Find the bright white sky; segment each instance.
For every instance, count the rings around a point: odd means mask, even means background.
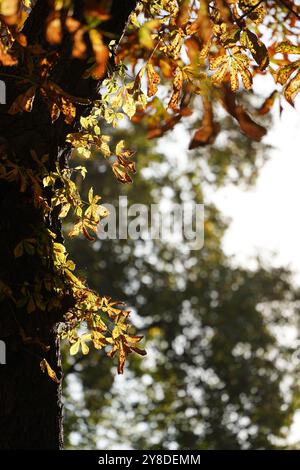
[[[299,98],[295,110],[287,103],[280,119],[278,111],[274,111],[274,123],[265,140],[272,144],[274,148],[271,152],[270,159],[262,169],[256,185],[252,190],[244,191],[235,187],[227,187],[219,191],[214,197],[214,201],[221,210],[223,214],[230,217],[232,221],[225,237],[223,245],[226,253],[234,256],[235,262],[249,267],[253,266],[253,256],[260,254],[263,259],[274,265],[289,265],[295,273],[295,282],[300,286],[300,113]],[[300,442],[300,409],[295,415],[289,438],[290,444]]]
[[[223,213],[232,218],[232,222],[224,240],[224,248],[227,253],[235,256],[238,262],[248,265],[251,263],[250,258],[258,253],[262,255],[263,259],[271,260],[273,264],[289,264],[295,272],[297,282],[300,283],[300,147],[300,113],[287,104],[280,119],[277,112],[274,112],[274,124],[265,139],[275,147],[271,152],[271,158],[262,169],[256,185],[252,190],[244,191],[239,188],[229,187],[222,189],[215,195],[214,200]]]

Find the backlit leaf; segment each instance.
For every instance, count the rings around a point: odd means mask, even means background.
[[[40,362],[41,371],[46,372],[53,382],[59,384],[60,382],[55,372],[51,367],[45,358]]]

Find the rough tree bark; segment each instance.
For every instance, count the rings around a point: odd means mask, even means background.
[[[61,321],[70,301],[67,294],[61,311],[38,311],[28,314],[25,307],[16,308],[13,302],[9,300],[0,303],[0,339],[5,340],[7,351],[7,365],[0,365],[0,449],[61,449],[63,444],[62,425],[61,384],[56,384],[40,371],[39,363],[43,356],[53,365],[58,377],[61,377],[59,346],[56,339],[55,330],[57,323]],[[5,145],[13,161],[19,161],[27,168],[33,167],[32,150],[38,157],[49,154],[49,169],[53,169],[58,161],[61,166],[67,165],[70,149],[65,143],[66,135],[72,130],[61,117],[52,125],[48,110],[43,101],[36,98],[32,112],[12,116],[6,113],[17,96],[24,91],[24,86],[13,79],[6,78],[7,104],[0,106],[0,147]],[[37,275],[42,279],[46,277],[51,267],[45,268],[37,255],[15,258],[13,252],[17,244],[22,240],[34,236],[45,224],[39,210],[31,204],[28,190],[21,192],[19,186],[0,179],[0,279],[10,286],[32,285],[34,279]],[[97,95],[95,81],[83,79],[82,74],[86,66],[86,62],[72,59],[70,39],[67,34],[59,48],[60,57],[52,73],[52,80],[64,90],[75,96],[93,98]],[[52,50],[44,41],[44,25],[49,11],[48,2],[44,0],[38,0],[25,25],[24,30],[31,44],[38,42],[47,50]],[[106,30],[113,34],[118,40],[121,36],[129,16],[136,4],[136,0],[113,0],[111,7],[111,18],[105,25]],[[61,239],[61,231],[58,219],[52,217],[47,226]],[[80,18],[84,0],[75,1],[74,16]],[[1,67],[0,72],[13,73],[11,69]],[[82,114],[87,112],[87,108],[81,107],[78,111]],[[50,346],[49,351],[45,351],[42,344]],[[34,341],[38,335],[39,341]]]

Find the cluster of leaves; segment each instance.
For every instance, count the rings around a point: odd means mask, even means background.
[[[118,354],[118,372],[123,373],[126,356],[132,352],[146,354],[138,345],[142,338],[132,333],[128,321],[129,313],[122,304],[101,296],[87,287],[85,281],[74,275],[75,265],[69,258],[65,246],[58,241],[55,233],[48,229],[42,230],[35,236],[21,240],[14,249],[13,257],[38,256],[44,265],[53,267],[52,275],[42,280],[35,276],[32,285],[22,285],[17,297],[11,288],[1,281],[1,298],[8,298],[19,308],[25,308],[28,314],[38,311],[48,311],[59,308],[67,293],[72,299],[72,304],[60,328],[61,337],[68,339],[72,356],[80,350],[86,355],[89,350],[87,341],[91,342],[97,350],[111,346],[108,356],[112,357]],[[67,126],[75,121],[77,106],[91,105],[91,100],[72,96],[50,79],[50,75],[60,55],[54,50],[49,53],[39,44],[29,45],[22,31],[23,25],[35,2],[27,1],[0,1],[1,34],[0,61],[3,65],[12,67],[12,72],[4,75],[14,78],[14,67],[18,66],[16,81],[25,91],[17,97],[8,110],[8,114],[28,113],[32,111],[37,93],[47,106],[52,123],[58,120],[61,114]],[[58,163],[55,170],[49,172],[49,155],[39,156],[32,150],[32,161],[29,165],[13,159],[2,145],[1,151],[0,178],[18,187],[21,193],[30,193],[34,207],[42,212],[47,227],[53,213],[58,214],[58,219],[64,219],[72,211],[75,220],[68,236],[75,237],[82,234],[90,241],[95,240],[94,233],[101,218],[107,215],[106,209],[99,204],[100,196],[94,194],[92,187],[88,192],[88,203],[82,200],[75,181],[79,174],[84,179],[86,171],[83,166],[64,170]],[[52,9],[47,21],[45,37],[48,43],[54,46],[62,41],[63,27],[73,36],[72,56],[78,59],[86,58],[87,49],[91,45],[94,55],[84,76],[98,80],[104,75],[110,50],[104,45],[101,34],[98,30],[99,25],[109,17],[106,9],[95,2],[87,2],[85,11],[86,21],[85,25],[74,19],[71,14],[72,2],[49,1]],[[90,143],[99,147],[105,158],[112,156],[107,143],[110,138],[101,135],[94,118],[81,118],[81,124]],[[122,169],[136,170],[131,159],[132,153],[124,148],[124,142],[120,140],[115,149],[116,161],[112,162],[112,169],[119,179],[129,180],[129,176]],[[45,358],[41,360],[41,369],[47,372],[52,380],[57,381],[57,376]],[[73,134],[68,140],[80,149]],[[24,342],[29,340],[23,335]],[[41,345],[46,351],[47,345]]]
[[[132,90],[132,96],[143,97],[143,105],[137,104],[137,109],[132,121],[137,122],[143,121],[148,129],[148,138],[158,137],[174,127],[182,117],[189,116],[198,108],[202,107],[202,116],[200,124],[190,144],[192,148],[212,143],[221,129],[219,123],[214,120],[214,106],[218,103],[237,120],[242,131],[255,140],[260,141],[267,130],[254,121],[238,102],[238,91],[242,89],[251,90],[255,76],[269,74],[274,77],[274,89],[258,111],[258,115],[269,112],[276,99],[281,97],[275,84],[284,86],[284,95],[288,102],[292,105],[299,90],[299,61],[290,62],[290,56],[298,53],[300,7],[291,2],[259,1],[249,0],[211,1],[207,0],[195,1],[158,0],[154,2],[142,0],[131,18],[131,25],[117,52],[117,60],[127,65],[126,74],[135,78],[127,84]],[[147,84],[141,78],[147,70]],[[146,107],[144,102],[147,96]]]
[[[72,173],[79,173],[84,177],[86,173],[86,168],[79,166],[72,170],[68,169],[61,170],[57,165],[57,170],[43,178],[43,187],[54,187],[51,199],[51,210],[54,210],[56,206],[60,208],[59,217],[61,219],[65,218],[72,207],[75,217],[75,223],[72,229],[69,233],[70,238],[77,236],[81,233],[90,241],[96,240],[89,231],[96,232],[101,217],[105,217],[108,213],[104,206],[99,205],[101,197],[93,194],[93,188],[90,188],[88,194],[88,203],[84,203],[82,200],[75,182],[71,178]]]
[[[49,0],[49,14],[45,25],[44,36],[50,48],[45,49],[40,43],[30,45],[21,29],[36,2],[32,0],[0,0],[0,62],[5,68],[2,77],[8,76],[24,89],[9,109],[9,114],[29,113],[33,109],[36,96],[47,104],[53,124],[61,115],[70,129],[68,140],[82,157],[89,158],[92,150],[97,149],[111,165],[114,174],[121,183],[132,182],[130,174],[136,172],[132,153],[121,140],[112,151],[108,135],[103,134],[101,127],[106,123],[114,128],[125,115],[135,123],[143,121],[148,130],[148,137],[158,137],[174,127],[183,117],[190,116],[202,105],[202,118],[189,147],[193,148],[212,143],[221,129],[214,116],[214,105],[219,102],[227,112],[236,119],[242,131],[255,140],[260,140],[267,130],[256,123],[239,102],[237,94],[240,87],[250,90],[255,76],[270,73],[275,77],[275,82],[284,87],[284,95],[291,105],[299,89],[299,61],[290,62],[290,55],[297,53],[299,9],[291,0],[278,1],[230,0],[141,0],[132,14],[126,32],[118,45],[113,39],[109,44],[102,25],[110,16],[111,2],[91,0],[83,1],[84,21],[74,18],[73,0]],[[18,182],[21,192],[31,183],[35,202],[44,212],[45,218],[58,209],[60,218],[64,218],[72,208],[76,222],[69,236],[76,236],[82,233],[91,241],[100,218],[106,214],[99,204],[100,197],[89,191],[88,204],[82,201],[70,171],[60,168],[42,175],[43,162],[39,161],[36,166],[38,173],[3,157],[1,177],[10,182]],[[53,239],[51,256],[57,269],[65,278],[76,299],[75,309],[66,320],[66,334],[74,353],[78,350],[87,351],[84,339],[89,338],[99,347],[104,329],[102,314],[105,298],[98,296],[73,274],[74,264],[69,260],[64,247]],[[101,81],[100,96],[96,101],[71,95],[56,83],[52,73],[59,58],[58,49],[66,33],[70,37],[72,58],[87,64],[84,77]],[[132,351],[141,352],[135,345],[141,338],[128,335],[127,324],[128,313],[121,309],[109,316],[115,324],[110,337],[104,341],[113,345],[112,354],[119,351],[119,371],[123,371],[125,354]],[[76,132],[72,129],[79,108],[84,105],[92,108],[91,114],[80,119],[81,128]],[[16,249],[15,255],[22,256],[25,250],[33,250],[38,242],[31,239],[22,241]],[[279,93],[273,92],[258,112],[263,115],[268,112]],[[81,340],[78,333],[82,324],[87,325],[91,332]],[[76,168],[84,175],[84,168]]]
[[[57,308],[65,295],[66,289],[70,292],[74,300],[73,305],[66,315],[65,322],[61,328],[61,337],[69,339],[71,355],[78,353],[80,344],[83,355],[90,351],[85,341],[90,340],[97,350],[110,345],[112,349],[108,353],[111,358],[118,352],[118,372],[123,373],[126,356],[133,351],[142,354],[146,353],[137,346],[143,337],[132,334],[128,323],[129,311],[124,310],[123,304],[104,297],[99,296],[96,292],[88,288],[84,281],[74,274],[75,264],[69,257],[64,245],[56,241],[56,234],[48,230],[39,233],[39,238],[27,238],[18,243],[14,250],[14,257],[19,258],[25,255],[40,257],[46,266],[50,259],[54,269],[53,275],[41,280],[35,277],[33,285],[25,285],[21,288],[19,298],[15,298],[9,286],[1,283],[1,295],[8,298],[19,308],[25,307],[29,315],[38,309],[42,312]],[[48,174],[44,164],[49,157],[44,155],[43,162],[39,162],[39,171],[33,174],[32,170],[6,159],[0,164],[0,179],[18,184],[21,192],[32,191],[34,204],[43,211],[45,219],[59,206],[60,211],[59,216],[62,220],[72,207],[75,217],[75,223],[70,233],[71,238],[77,235],[81,231],[89,240],[93,239],[88,230],[95,231],[101,217],[106,215],[106,209],[98,204],[100,197],[93,195],[93,188],[89,189],[87,207],[83,209],[84,204],[80,197],[76,186],[71,177],[71,170],[58,171]],[[42,187],[47,187],[53,185],[55,188],[48,203],[43,197]],[[47,371],[52,379],[56,380],[55,375],[47,361],[43,359],[41,363],[42,369]],[[79,172],[84,175],[84,168],[76,167],[75,173]],[[81,333],[84,327],[88,327],[89,333]],[[33,154],[33,160],[37,157]]]
[[[291,105],[299,90],[299,61],[290,62],[289,55],[299,53],[299,47],[288,39],[298,40],[299,20],[298,7],[285,2],[241,1],[176,1],[164,0],[152,2],[145,0],[140,2],[131,17],[131,22],[121,43],[115,48],[114,40],[109,44],[116,54],[117,66],[112,70],[107,70],[107,77],[102,83],[102,98],[96,102],[91,116],[82,122],[83,131],[69,135],[69,140],[85,158],[89,158],[93,144],[107,158],[113,154],[108,145],[109,137],[101,136],[100,121],[116,127],[120,120],[127,116],[135,123],[143,121],[147,125],[149,138],[159,137],[172,128],[184,117],[191,116],[198,107],[202,109],[201,122],[190,143],[190,148],[211,144],[221,130],[219,123],[214,121],[214,104],[218,103],[237,120],[242,131],[257,142],[265,135],[266,129],[255,121],[237,101],[236,95],[242,85],[246,90],[251,90],[255,75],[273,74],[276,83],[284,86],[284,96]],[[117,158],[112,166],[115,176],[123,183],[131,182],[130,172],[135,172],[134,162]],[[258,114],[267,114],[280,94],[275,88],[259,109]],[[265,39],[267,26],[272,38]],[[270,28],[270,16],[277,26]],[[284,17],[284,25],[280,25]]]
[[[243,0],[222,0],[210,1],[172,0],[140,1],[135,11],[131,16],[131,22],[121,43],[116,46],[114,39],[107,47],[101,31],[101,23],[109,18],[109,11],[103,6],[104,2],[87,1],[85,9],[86,21],[85,26],[72,17],[72,1],[52,1],[53,9],[48,17],[45,35],[48,42],[54,46],[61,42],[64,27],[72,36],[73,43],[72,54],[76,59],[87,59],[87,42],[91,45],[93,53],[85,76],[100,79],[107,76],[103,83],[101,100],[96,101],[91,118],[82,122],[83,132],[70,136],[69,141],[87,157],[92,143],[107,157],[112,154],[107,145],[106,137],[101,135],[99,124],[101,119],[114,126],[126,115],[135,121],[145,118],[149,129],[149,136],[156,138],[172,127],[184,116],[189,116],[193,111],[193,102],[200,96],[203,101],[203,116],[201,126],[209,136],[205,139],[200,136],[199,145],[210,143],[218,133],[220,127],[213,122],[212,107],[206,103],[218,101],[230,112],[223,101],[229,86],[234,95],[241,86],[250,91],[255,76],[269,73],[273,74],[276,83],[284,86],[284,96],[292,104],[299,89],[299,61],[290,62],[289,56],[299,53],[298,39],[299,31],[299,7],[290,1],[286,2]],[[0,61],[5,65],[16,65],[19,54],[41,55],[37,70],[32,67],[33,60],[27,57],[27,82],[40,82],[30,87],[12,107],[12,112],[30,111],[37,88],[48,102],[53,121],[63,112],[67,123],[73,122],[76,112],[76,105],[85,104],[86,100],[70,96],[46,78],[55,61],[55,54],[51,57],[44,57],[42,47],[27,46],[26,39],[20,30],[32,1],[16,0],[12,2],[2,1],[0,6],[2,34]],[[117,178],[124,182],[132,181],[127,174],[134,166],[122,159],[113,166]],[[116,54],[118,66],[113,70],[107,65],[112,50]],[[169,98],[161,99],[158,91],[160,82],[170,91]],[[263,133],[253,131],[251,137],[260,140]],[[13,41],[18,42],[18,48],[10,52]],[[193,146],[197,144],[197,134],[194,139]],[[242,125],[241,130],[248,133]]]

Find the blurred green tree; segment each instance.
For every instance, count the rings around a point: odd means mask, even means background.
[[[125,240],[97,241],[88,247],[83,240],[74,241],[68,247],[84,278],[88,272],[89,284],[116,299],[125,292],[125,301],[133,310],[133,322],[146,336],[147,359],[131,358],[125,377],[117,377],[110,361],[101,359],[101,367],[95,367],[99,360],[97,352],[65,360],[65,414],[66,436],[69,448],[204,449],[274,448],[283,446],[295,412],[298,362],[296,352],[298,293],[292,286],[291,274],[288,270],[266,267],[257,259],[257,270],[233,268],[231,261],[222,251],[222,238],[228,225],[211,201],[210,194],[220,186],[230,183],[252,185],[268,153],[266,147],[251,141],[239,131],[228,117],[223,124],[225,131],[214,145],[191,153],[179,163],[156,150],[154,142],[146,139],[143,127],[126,129],[126,141],[137,150],[139,166],[144,169],[138,173],[132,186],[115,186],[110,171],[96,159],[89,163],[89,179],[81,184],[100,186],[104,201],[117,204],[119,195],[128,195],[128,204],[141,203],[149,205],[165,199],[172,203],[186,201],[205,202],[205,245],[200,251],[189,251],[183,243],[165,243],[161,241]],[[288,331],[292,339],[288,344],[283,341],[281,331]]]

